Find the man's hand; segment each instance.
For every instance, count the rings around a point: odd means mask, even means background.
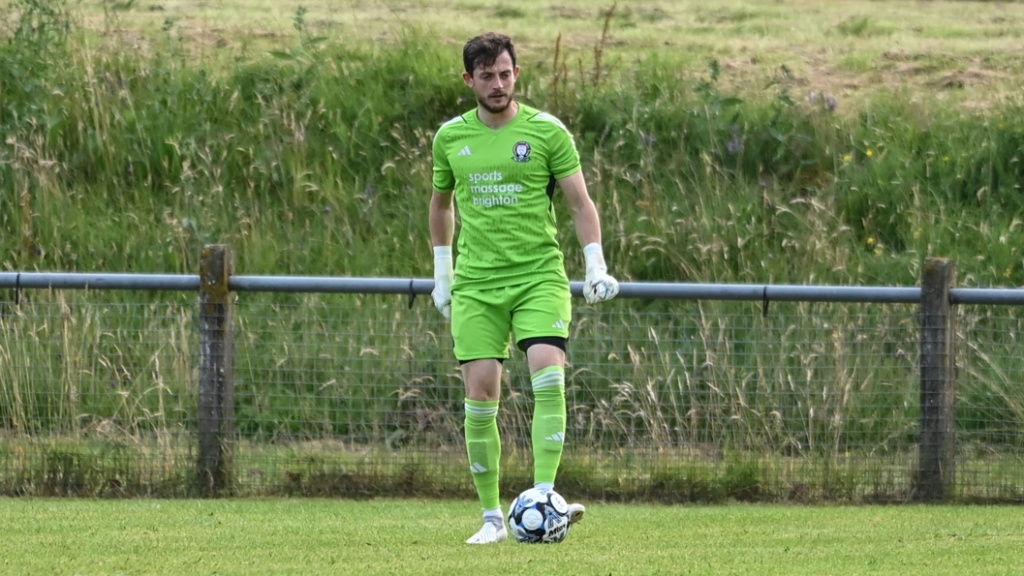
[[[619,285],[616,279],[608,274],[601,245],[597,243],[591,243],[584,247],[583,251],[586,262],[586,276],[583,288],[583,294],[587,302],[592,304],[612,299],[619,293]]]
[[[583,286],[583,293],[585,298],[588,303],[592,304],[612,299],[619,293],[619,285],[616,279],[605,272],[600,272],[593,275],[588,273]]]
[[[434,275],[435,285],[431,295],[437,308],[446,319],[451,319],[451,290],[454,277],[451,246],[434,246]]]

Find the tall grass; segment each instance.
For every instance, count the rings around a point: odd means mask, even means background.
[[[169,20],[142,52],[81,32],[65,2],[13,1],[0,50],[0,264],[4,269],[195,273],[202,245],[230,243],[245,274],[424,276],[429,251],[426,218],[432,134],[440,122],[473,105],[460,81],[458,57],[424,31],[405,29],[396,45],[324,40],[308,32],[302,11],[295,13],[295,38],[273,53],[241,55],[235,60],[194,59]],[[576,136],[590,186],[601,209],[610,266],[623,280],[914,285],[925,256],[954,257],[964,285],[1018,285],[1024,280],[1023,231],[1020,222],[1024,114],[1019,100],[974,113],[899,91],[880,90],[854,110],[834,96],[799,87],[784,64],[761,90],[730,89],[716,60],[695,82],[670,55],[655,52],[625,63],[612,58],[607,27],[634,14],[612,8],[592,57],[573,62],[557,43],[552,62],[524,72],[520,94],[564,118]],[[916,423],[914,316],[906,311],[861,315],[847,307],[804,304],[767,318],[748,305],[627,302],[578,314],[570,382],[573,433],[580,443],[612,454],[658,446],[672,454],[700,453],[730,481],[687,488],[691,493],[748,493],[797,459],[812,460],[813,475],[843,486],[848,450],[903,459]],[[248,440],[285,444],[308,475],[335,469],[290,448],[337,436],[359,446],[437,448],[458,440],[461,383],[446,357],[447,333],[422,306],[406,313],[367,297],[340,309],[317,296],[247,297],[239,316],[238,430]],[[159,445],[186,459],[177,435],[191,426],[194,368],[188,309],[164,308],[155,296],[36,293],[9,297],[0,320],[0,418],[7,435],[55,434],[55,470],[79,465],[62,440],[81,438],[148,454]],[[972,377],[963,393],[976,436],[1019,447],[1011,430],[1024,416],[1011,391],[1017,347],[1010,331],[982,335],[966,351]],[[520,367],[511,369],[502,427],[523,430],[530,415]],[[569,225],[561,236],[571,277],[581,277],[582,258]],[[841,25],[847,36],[876,32],[867,19]],[[625,474],[599,489],[613,492],[638,479]],[[881,487],[895,482],[884,467],[874,476]],[[622,470],[600,461],[587,472]],[[68,474],[57,472],[48,485],[61,486]],[[767,453],[766,462],[731,457]],[[509,457],[526,453],[523,435]]]
[[[766,315],[760,303],[620,301],[576,310],[567,380],[570,450],[561,478],[576,491],[611,498],[653,498],[666,500],[775,499],[902,500],[909,495],[919,420],[918,328],[912,306],[772,303]],[[383,494],[393,489],[416,494],[451,494],[466,489],[460,466],[462,388],[444,324],[425,300],[408,310],[405,297],[240,294],[235,363],[236,494]],[[93,293],[26,291],[23,302],[8,303],[0,324],[0,424],[5,432],[0,464],[4,492],[47,494],[187,494],[198,394],[194,297],[176,294],[171,302],[132,305],[99,303]],[[1013,338],[1020,315],[979,308],[959,320],[958,423],[963,466],[974,484],[963,487],[964,498],[1018,498],[1023,491],[1011,477],[1022,440],[1021,397],[1012,384],[1019,378],[1020,345]],[[506,489],[529,481],[531,400],[525,367],[514,357],[504,383],[499,424],[505,435]]]
[[[3,180],[2,261],[7,269],[102,269],[191,272],[202,243],[227,242],[235,246],[241,270],[257,273],[420,275],[426,240],[424,199],[429,183],[431,136],[441,122],[472,104],[459,80],[457,57],[422,31],[406,30],[397,45],[332,42],[309,36],[299,12],[294,43],[268,55],[255,54],[232,61],[194,60],[175,40],[172,22],[140,53],[79,33],[63,3],[15,2],[3,58]],[[856,284],[914,282],[919,262],[927,255],[958,257],[961,272],[979,284],[1014,285],[1024,281],[1018,212],[1024,126],[1019,101],[981,112],[966,112],[917,95],[881,90],[855,110],[830,95],[796,87],[785,65],[759,92],[740,92],[722,87],[723,70],[712,60],[698,83],[668,55],[655,53],[625,64],[607,57],[614,50],[603,36],[590,59],[573,62],[557,46],[549,75],[525,70],[520,93],[562,116],[576,134],[593,192],[602,209],[612,265],[626,278],[638,280],[772,281]],[[570,230],[561,238],[572,256],[578,256]]]

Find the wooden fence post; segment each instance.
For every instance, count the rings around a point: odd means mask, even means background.
[[[956,282],[955,264],[949,260],[930,258],[925,263],[922,274],[920,320],[921,409],[920,422],[919,459],[912,499],[923,502],[948,501],[954,497],[956,468],[955,403],[955,320],[949,294]]]
[[[197,472],[198,489],[204,496],[212,497],[231,492],[233,483],[232,454],[234,430],[233,331],[233,304],[228,282],[233,270],[233,259],[229,247],[222,245],[207,245],[202,249],[200,268],[200,360],[198,414],[198,432],[199,438]]]

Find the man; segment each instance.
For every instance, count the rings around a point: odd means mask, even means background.
[[[552,491],[561,457],[566,423],[564,363],[571,313],[570,289],[556,232],[553,200],[556,182],[567,202],[586,261],[585,297],[590,304],[615,297],[619,289],[617,281],[608,275],[602,249],[599,215],[587,191],[574,141],[559,119],[515,101],[515,84],[520,72],[513,43],[508,36],[490,33],[470,39],[463,48],[464,81],[476,96],[478,107],[441,125],[433,141],[433,192],[428,216],[435,260],[434,304],[451,323],[455,355],[460,364],[466,390],[465,437],[472,476],[483,509],[484,525],[467,543],[486,544],[506,540],[507,534],[499,499],[499,464],[501,448],[497,422],[502,366],[509,354],[509,335],[526,354],[534,397],[532,429],[535,487]],[[454,236],[456,203],[461,217],[456,275],[453,271],[452,241]],[[570,505],[570,522],[581,520],[584,506]]]

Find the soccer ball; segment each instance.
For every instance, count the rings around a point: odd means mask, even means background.
[[[511,504],[508,515],[508,524],[514,538],[520,543],[557,543],[563,541],[567,535],[569,528],[568,505],[563,497],[553,490],[544,492],[535,488],[531,488],[522,492]]]

